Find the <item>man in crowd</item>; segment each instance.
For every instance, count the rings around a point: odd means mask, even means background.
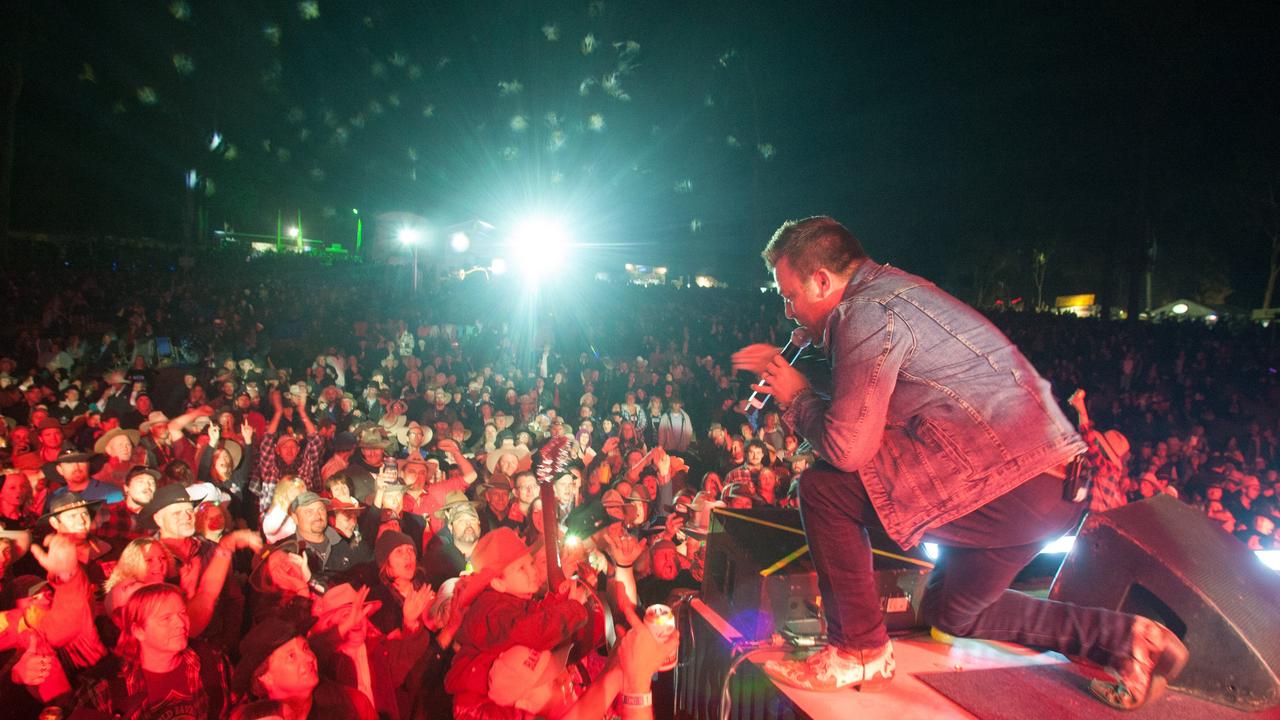
[[[66,492],[72,492],[92,501],[117,502],[123,497],[119,486],[89,476],[90,454],[69,449],[63,451],[55,461],[44,466],[45,481],[49,489],[49,494],[46,501],[46,510],[54,498]]]
[[[110,544],[92,535],[94,514],[103,501],[88,499],[74,492],[66,492],[51,500],[49,512],[46,517],[54,533],[72,540],[75,544],[78,563],[84,567],[89,579],[93,584],[98,585],[105,581],[110,569],[106,564],[106,557],[111,549]]]
[[[768,455],[768,451],[764,442],[753,439],[745,445],[745,461],[728,472],[724,479],[725,486],[741,484],[752,489],[753,494],[758,487],[759,476]]]
[[[444,521],[444,528],[432,535],[426,544],[421,562],[425,581],[434,587],[439,587],[446,579],[458,576],[464,568],[481,535],[480,519],[475,503],[467,499],[465,494],[456,491],[448,494],[444,506],[435,512],[435,517]]]
[[[112,544],[114,553],[118,555],[128,543],[137,538],[147,535],[150,529],[146,525],[141,511],[153,500],[158,483],[162,477],[159,472],[145,466],[134,466],[127,474],[124,489],[124,498],[117,502],[107,504],[101,510],[97,524],[98,534],[105,540]]]

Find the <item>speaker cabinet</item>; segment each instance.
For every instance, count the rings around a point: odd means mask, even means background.
[[[1189,694],[1251,712],[1280,705],[1280,575],[1266,567],[1251,551],[1196,509],[1169,496],[1162,495],[1088,517],[1050,590],[1051,599],[1142,615],[1163,623],[1182,639],[1190,651],[1189,663],[1173,686]]]
[[[745,637],[752,640],[764,640],[787,626],[812,626],[820,605],[816,572],[808,552],[794,554],[806,544],[797,510],[765,508],[750,510],[714,510],[708,536],[702,599]],[[874,559],[875,579],[878,585],[887,628],[894,632],[921,627],[920,604],[930,569],[911,562],[876,555]],[[890,548],[899,557],[918,555],[918,550],[906,554],[882,534],[871,535],[874,547]]]

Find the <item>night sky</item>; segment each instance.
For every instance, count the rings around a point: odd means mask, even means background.
[[[827,212],[847,223],[876,257],[928,276],[971,301],[1002,279],[1010,292],[1030,292],[1032,250],[1049,251],[1047,295],[1095,291],[1122,305],[1155,239],[1157,298],[1234,289],[1226,303],[1247,308],[1261,301],[1271,240],[1259,229],[1256,200],[1280,183],[1280,23],[1275,2],[944,3],[682,2],[273,2],[176,0],[39,3],[30,27],[16,138],[14,225],[17,231],[181,237],[185,173],[195,168],[211,226],[273,234],[277,212],[302,213],[309,237],[349,242],[352,212],[412,211],[443,225],[479,218],[503,228],[533,208],[564,215],[594,252],[729,274],[760,271],[757,252],[783,219]]]

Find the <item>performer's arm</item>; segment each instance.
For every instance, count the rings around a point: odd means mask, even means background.
[[[914,340],[906,326],[897,315],[876,304],[856,302],[855,307],[837,307],[829,321],[832,364],[832,397],[827,401],[807,386],[792,398],[775,393],[781,404],[786,406],[784,420],[805,438],[824,459],[838,469],[849,472],[857,470],[873,457],[881,443],[890,398],[895,388],[900,367],[914,349]]]

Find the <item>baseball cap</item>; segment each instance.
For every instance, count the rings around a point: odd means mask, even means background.
[[[318,502],[323,503],[327,508],[331,504],[329,500],[311,491],[304,491],[294,498],[287,509],[290,515],[300,508]]]
[[[477,543],[470,558],[470,564],[474,574],[495,577],[501,574],[507,566],[531,552],[531,548],[525,545],[517,533],[509,527],[500,527],[482,536]]]

